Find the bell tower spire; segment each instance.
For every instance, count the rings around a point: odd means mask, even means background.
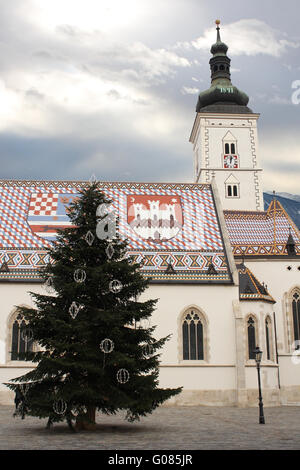
[[[226,79],[227,81],[226,85],[232,85],[230,79],[230,67],[231,59],[227,56],[228,46],[221,41],[220,30],[220,20],[216,20],[217,29],[217,40],[215,44],[213,44],[210,51],[213,56],[210,60],[211,76],[211,83],[215,82],[216,84],[218,79],[223,79],[224,85]]]
[[[214,177],[224,209],[235,210],[245,210],[260,211],[264,210],[261,183],[261,176],[262,168],[260,168],[257,151],[258,147],[257,126],[259,115],[254,113],[248,106],[249,96],[232,84],[230,69],[231,59],[227,56],[228,46],[221,40],[220,20],[216,20],[216,41],[211,47],[210,51],[212,55],[209,62],[211,74],[211,84],[209,89],[200,92],[196,108],[196,116],[190,139],[193,145],[194,153],[194,181],[198,183],[210,183],[213,176]]]

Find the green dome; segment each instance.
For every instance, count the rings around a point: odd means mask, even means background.
[[[228,104],[226,103],[235,104],[241,106],[247,106],[249,101],[249,97],[243,92],[229,82],[222,84],[212,85],[209,89],[202,92],[199,95],[197,106],[197,112],[199,112],[201,108],[217,103]]]
[[[211,87],[207,90],[200,92],[196,109],[197,112],[203,112],[242,113],[253,113],[247,106],[249,98],[245,92],[240,91],[236,86],[232,86],[230,70],[230,59],[227,55],[228,46],[221,41],[219,24],[221,23],[217,19],[217,39],[216,43],[212,45],[211,52],[214,56],[210,59],[211,77]]]

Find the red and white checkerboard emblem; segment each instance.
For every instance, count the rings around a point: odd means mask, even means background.
[[[56,215],[58,200],[58,194],[48,193],[47,194],[43,193],[36,193],[32,194],[29,208],[29,216],[54,216]]]

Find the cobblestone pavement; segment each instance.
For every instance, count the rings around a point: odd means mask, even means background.
[[[232,450],[276,450],[300,450],[300,407],[292,406],[265,408],[266,425],[258,424],[258,408],[248,408],[244,409],[225,407],[161,407],[148,417],[142,418],[140,422],[130,423],[124,420],[125,414],[121,413],[115,416],[97,415],[97,429],[93,432],[84,431],[74,434],[70,432],[66,424],[60,423],[53,426],[51,430],[46,429],[47,420],[27,417],[23,420],[19,418],[13,418],[13,407],[7,406],[0,406],[0,450],[142,450],[146,449],[157,450]]]

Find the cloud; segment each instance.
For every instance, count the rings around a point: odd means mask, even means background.
[[[269,103],[277,105],[291,105],[293,104],[291,98],[288,99],[277,94],[276,94],[269,99]]]
[[[210,75],[207,60],[211,45],[216,39],[216,28],[204,29],[215,16],[216,5],[192,0],[188,8],[183,0],[167,0],[163,2],[151,2],[145,0],[14,0],[1,4],[0,37],[0,158],[4,163],[5,177],[72,178],[89,178],[93,172],[100,178],[163,181],[192,181],[193,156],[192,147],[188,141],[195,113],[196,94],[210,85]],[[235,18],[242,18],[255,10],[261,19],[243,19],[235,22],[228,13],[228,24],[221,27],[222,39],[229,45],[229,55],[238,55],[233,64],[240,71],[238,87],[246,91],[263,117],[259,128],[264,159],[266,188],[289,190],[276,165],[279,150],[290,166],[299,155],[299,144],[291,145],[294,133],[298,136],[297,122],[300,107],[285,106],[290,88],[290,68],[296,69],[296,53],[300,43],[274,28],[278,17],[272,10],[267,23],[263,20],[265,13],[261,1],[252,3],[246,6],[241,2],[234,11]],[[277,23],[288,31],[292,31],[290,19]],[[277,135],[283,140],[286,151],[273,136]],[[284,60],[266,60],[266,56],[280,58],[285,54]],[[200,31],[204,31],[200,38],[195,39]],[[279,88],[269,88],[276,82]],[[295,188],[298,183],[294,172]]]
[[[139,116],[145,112],[141,109],[148,105],[156,121],[161,121],[165,113],[161,106],[165,99],[161,96],[159,87],[176,77],[178,69],[192,67],[188,59],[168,48],[151,47],[137,41],[118,41],[115,37],[103,32],[68,24],[59,24],[51,29],[45,27],[38,29],[34,10],[24,18],[14,11],[14,20],[16,25],[18,43],[16,48],[10,28],[6,25],[7,30],[5,42],[0,43],[0,50],[6,58],[2,63],[3,71],[0,85],[1,111],[0,130],[17,132],[24,136],[29,135],[59,136],[79,132],[93,139],[95,131],[99,133],[99,123],[103,121],[101,129],[107,129],[109,122],[126,120],[125,125],[129,133],[129,125],[133,130],[135,121],[139,121],[136,129],[141,129]],[[23,27],[26,32],[24,43],[18,36]],[[168,117],[162,129],[167,129],[173,117]],[[31,17],[34,25],[30,29],[26,21]],[[83,120],[91,122],[89,126],[82,126]]]
[[[230,55],[234,56],[243,55],[254,56],[260,54],[270,55],[276,57],[281,57],[289,48],[300,48],[300,42],[293,42],[283,38],[284,34],[276,30],[261,20],[255,19],[243,19],[236,22],[221,26],[221,36],[223,41],[230,46]],[[197,49],[206,51],[210,50],[211,45],[216,41],[216,33],[215,28],[210,28],[205,31],[203,36],[200,37],[188,44],[183,44],[184,49],[191,46],[191,45]]]
[[[290,131],[278,133],[277,137],[274,134],[274,130],[270,129],[267,133],[264,134],[264,139],[260,139],[260,153],[261,165],[264,169],[263,174],[263,181],[265,190],[288,191],[295,194],[299,194],[299,184],[297,174],[299,174],[300,168],[299,160],[300,146],[297,136],[297,134]]]
[[[183,86],[181,90],[181,92],[183,95],[187,94],[194,95],[199,93],[199,89],[194,87],[189,87]]]

